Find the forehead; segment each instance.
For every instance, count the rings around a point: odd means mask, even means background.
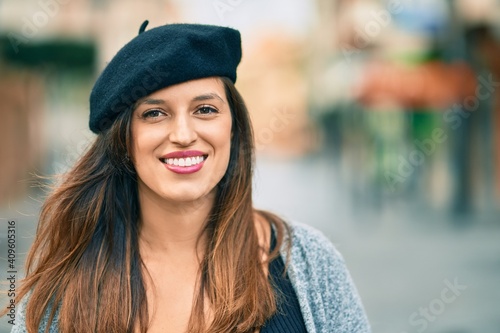
[[[181,99],[185,98],[192,99],[198,96],[212,97],[219,99],[226,100],[224,84],[222,82],[218,77],[205,78],[192,80],[169,86],[156,91],[145,97],[140,99],[138,103],[142,102],[149,99]]]

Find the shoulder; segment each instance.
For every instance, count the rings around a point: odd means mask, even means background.
[[[288,238],[290,246],[290,263],[291,269],[295,271],[298,277],[302,276],[308,283],[315,280],[319,288],[330,288],[339,281],[350,279],[344,258],[331,241],[319,230],[309,225],[294,221],[289,221],[285,223],[289,226],[290,234]]]
[[[315,262],[328,261],[333,263],[337,262],[340,264],[344,264],[344,259],[339,251],[335,247],[331,241],[319,230],[309,225],[295,221],[288,221],[285,223],[289,226],[291,234],[288,236],[291,243],[292,250],[296,255],[300,254],[300,258]]]

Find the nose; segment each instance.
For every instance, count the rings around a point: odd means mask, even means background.
[[[195,142],[197,138],[197,133],[194,127],[192,119],[190,119],[189,115],[184,114],[182,115],[178,114],[175,118],[172,124],[171,132],[170,133],[169,138],[171,142],[179,145],[180,146],[188,146]]]

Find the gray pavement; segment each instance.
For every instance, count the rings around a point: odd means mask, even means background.
[[[388,205],[370,204],[353,195],[331,161],[324,159],[312,158],[280,162],[259,157],[255,178],[254,194],[256,207],[271,210],[286,218],[308,223],[322,230],[332,241],[344,256],[360,294],[375,333],[500,333],[500,220],[493,213],[469,216],[459,229],[447,215],[428,210],[425,206],[409,205],[403,201]],[[17,265],[22,262],[36,228],[36,217],[39,209],[38,194],[33,194],[25,199],[0,209],[0,252],[3,257],[6,252],[5,241],[6,219],[15,219],[17,236]],[[10,332],[6,317],[0,320],[0,333]],[[0,261],[0,277],[5,280],[6,262]],[[7,298],[2,295],[2,304]]]
[[[446,214],[432,211],[423,205],[409,204],[403,200],[396,200],[395,204],[381,205],[379,200],[370,200],[370,193],[363,198],[352,194],[332,162],[326,159],[311,158],[291,162],[279,162],[263,159],[259,160],[255,181],[255,205],[275,211],[284,217],[300,221],[314,226],[323,231],[343,254],[364,303],[374,333],[500,333],[500,222],[499,216],[491,213],[463,217],[459,224]]]

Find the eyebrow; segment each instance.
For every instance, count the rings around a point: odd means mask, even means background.
[[[147,99],[138,102],[140,103],[137,104],[141,104],[154,105],[165,104],[165,101],[161,99]]]
[[[224,102],[224,101],[220,96],[215,93],[207,93],[209,94],[204,94],[197,96],[193,98],[193,101],[201,101],[213,99],[218,99],[222,102]]]

